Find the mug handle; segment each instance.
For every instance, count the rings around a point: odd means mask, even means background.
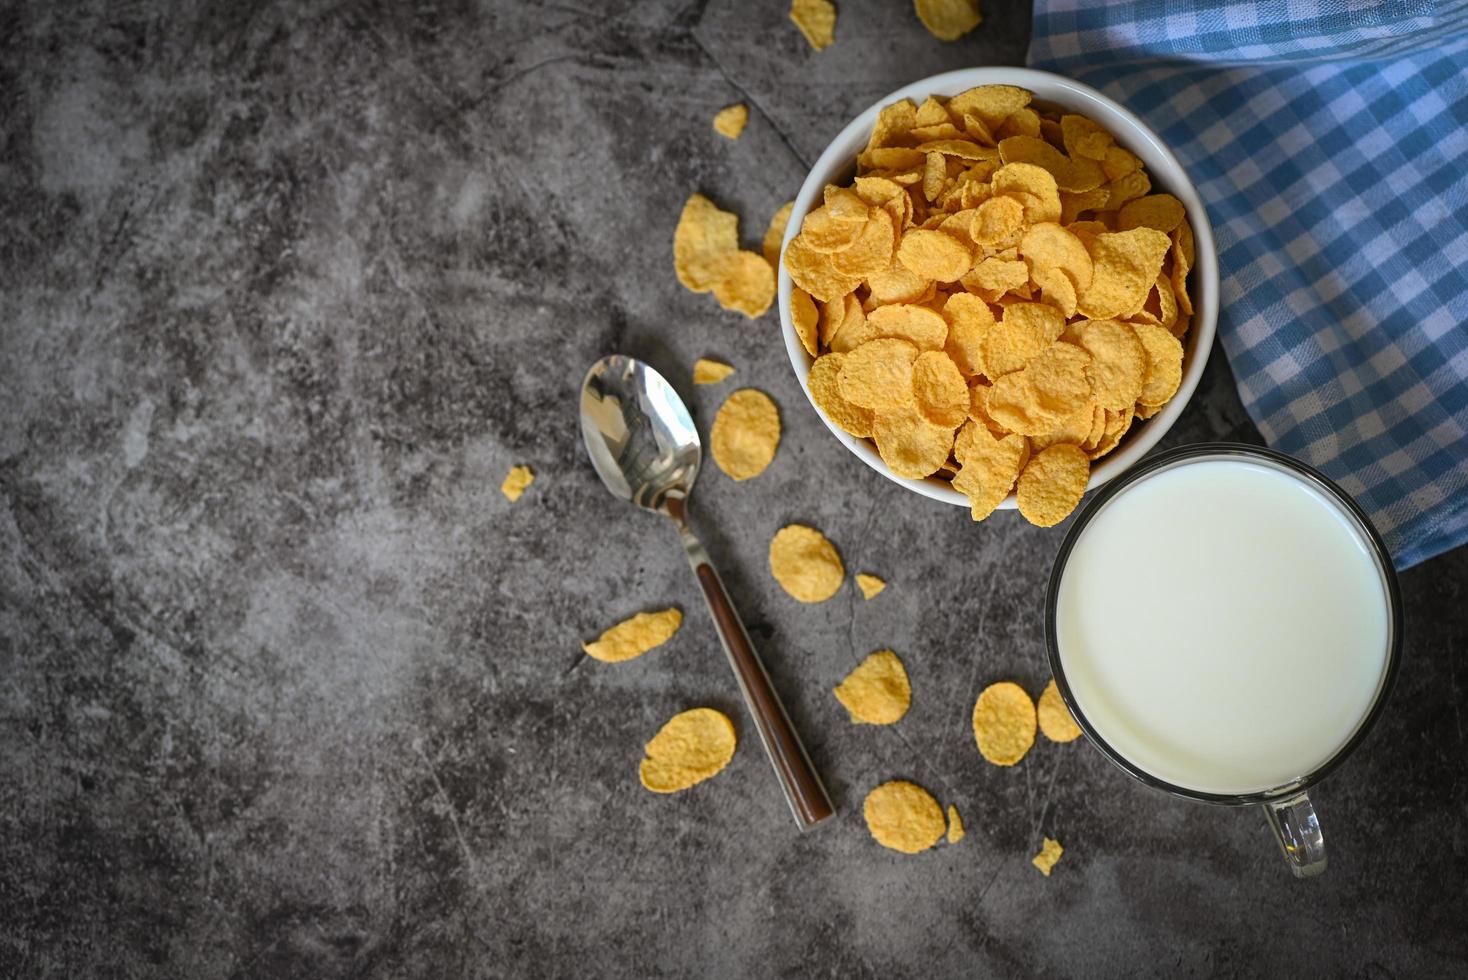
[[[1298,878],[1312,877],[1323,872],[1327,866],[1322,832],[1313,805],[1304,791],[1290,797],[1262,804],[1267,821],[1280,845],[1284,857],[1294,876]]]

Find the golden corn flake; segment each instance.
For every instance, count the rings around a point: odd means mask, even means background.
[[[1077,323],[1076,343],[1092,356],[1086,372],[1094,391],[1096,400],[1104,409],[1122,410],[1134,404],[1142,392],[1148,361],[1145,350],[1131,325],[1114,320],[1090,320]]]
[[[967,416],[970,402],[969,390],[963,376],[951,358],[943,351],[925,351],[914,361],[912,371],[913,400],[920,414],[934,425],[945,427],[951,432],[963,424]]]
[[[912,396],[912,366],[919,353],[917,347],[907,341],[891,338],[879,338],[865,343],[846,355],[839,377],[839,392],[851,404],[877,411],[895,410],[910,404]]]
[[[695,363],[693,367],[693,384],[698,385],[710,385],[719,383],[731,376],[736,370],[730,365],[712,359],[700,358]]]
[[[1063,419],[1044,432],[1029,435],[1029,443],[1033,452],[1038,452],[1051,446],[1062,443],[1081,445],[1089,438],[1094,427],[1097,405],[1094,401],[1085,404],[1075,413]]]
[[[680,283],[693,292],[709,292],[720,275],[727,255],[738,251],[738,217],[732,213],[723,211],[701,194],[692,194],[686,202],[675,231],[674,242],[675,269]]]
[[[976,522],[986,519],[1010,493],[1020,473],[1028,449],[1025,436],[1014,434],[996,435],[982,421],[974,420],[961,427],[955,442],[954,453],[961,467],[951,482],[953,487],[970,499],[972,517]]]
[[[1044,433],[1082,408],[1092,397],[1092,388],[1085,372],[1091,357],[1083,350],[1064,341],[1052,344],[1029,360],[1022,369],[998,378],[985,401],[989,416],[1007,430],[1027,435]]]
[[[833,42],[836,11],[834,5],[827,0],[792,0],[789,17],[813,48],[818,51],[822,50]]]
[[[811,249],[800,236],[795,236],[785,249],[784,264],[793,281],[813,297],[824,302],[839,300],[852,291],[861,283],[861,276],[852,276],[836,271],[831,263],[831,256]]]
[[[1097,441],[1094,448],[1087,450],[1088,457],[1093,461],[1106,455],[1115,449],[1135,418],[1134,410],[1130,407],[1124,411],[1118,412],[1105,409],[1105,423],[1102,435]]]
[[[754,319],[767,310],[775,295],[775,278],[772,266],[760,254],[738,250],[737,216],[720,210],[701,194],[693,194],[687,201],[675,231],[674,244],[675,271],[681,283],[693,292],[711,292],[724,309],[736,310]]]
[[[1100,165],[1095,161],[1082,158],[1071,158],[1042,139],[1035,136],[1020,135],[1002,139],[999,143],[1000,156],[1005,164],[1020,163],[1032,164],[1046,170],[1054,179],[1058,190],[1073,192],[1088,191],[1101,185],[1106,177]]]
[[[1193,233],[1185,219],[1172,233],[1174,244],[1172,253],[1174,262],[1171,279],[1178,306],[1182,313],[1192,316],[1194,309],[1186,288],[1186,278],[1195,260]]]
[[[1125,231],[1140,227],[1147,227],[1169,234],[1182,223],[1185,215],[1183,204],[1171,194],[1155,194],[1134,199],[1122,206],[1117,214],[1117,231]]]
[[[1054,526],[1066,518],[1081,501],[1089,476],[1089,461],[1084,451],[1077,445],[1061,443],[1034,454],[1019,476],[1016,487],[1016,500],[1022,515],[1033,524],[1042,527]]]
[[[994,194],[1014,198],[1022,203],[1025,220],[1031,224],[1060,221],[1061,205],[1057,183],[1053,175],[1040,166],[1022,162],[1009,162],[995,171],[990,182]]]
[[[939,39],[945,41],[954,41],[965,35],[982,22],[978,0],[913,0],[917,15],[929,32]]]
[[[747,251],[738,251],[728,256],[721,275],[716,279],[712,290],[716,299],[725,309],[738,311],[753,319],[759,317],[769,308],[775,297],[775,279],[773,270],[761,255]]]
[[[511,468],[501,485],[501,491],[510,503],[517,502],[525,491],[532,483],[535,476],[529,467],[522,465],[516,465]]]
[[[1167,329],[1149,324],[1131,324],[1132,329],[1146,352],[1146,378],[1137,399],[1138,403],[1145,406],[1159,406],[1167,402],[1176,392],[1181,383],[1183,351],[1180,341]]]
[[[772,575],[787,593],[800,602],[815,603],[829,599],[838,591],[844,579],[844,567],[834,545],[817,530],[801,525],[792,524],[781,529],[770,542],[769,559]]]
[[[1089,247],[1093,262],[1093,278],[1090,286],[1079,294],[1079,311],[1093,319],[1103,319],[1127,315],[1140,309],[1146,301],[1148,291],[1154,284],[1172,244],[1168,236],[1154,229],[1141,227],[1129,231],[1096,235]]]
[[[778,410],[770,397],[755,389],[746,388],[733,392],[719,409],[710,433],[710,449],[715,462],[724,473],[736,481],[749,479],[762,473],[774,458],[779,443],[781,430]]]
[[[802,221],[800,233],[804,242],[817,252],[830,253],[849,247],[860,236],[870,213],[868,206],[853,190],[842,188],[837,188],[827,193],[823,205],[809,212]]]
[[[1029,105],[1033,94],[1018,86],[1000,85],[985,85],[966,90],[948,101],[949,112],[956,117],[972,114],[981,120],[991,131],[1000,125],[1013,114]]]
[[[948,326],[942,315],[929,307],[912,304],[890,304],[875,308],[865,318],[867,334],[873,339],[884,337],[904,340],[923,351],[942,351],[948,335]]]
[[[1032,275],[1039,271],[1056,270],[1063,271],[1077,289],[1089,288],[1093,274],[1093,264],[1087,249],[1078,237],[1055,222],[1033,224],[1025,233],[1019,245],[1019,253],[1031,270]]]
[[[972,240],[979,245],[997,249],[1016,243],[1024,227],[1025,209],[1022,202],[1012,196],[996,196],[984,201],[975,208],[969,231]]]
[[[850,246],[830,254],[830,265],[837,273],[850,276],[863,277],[882,271],[891,265],[895,247],[894,224],[891,216],[883,209],[872,209],[857,238]]]
[[[794,201],[787,202],[778,209],[772,217],[762,242],[762,253],[767,262],[773,267],[779,263],[780,253],[785,233],[793,209]]]
[[[911,690],[908,678],[900,659],[890,650],[880,650],[871,654],[846,677],[834,690],[835,696],[847,710],[853,722],[861,724],[891,724],[900,720],[908,710],[911,700]]]
[[[817,355],[819,326],[819,312],[809,294],[797,288],[791,292],[791,311],[792,323],[796,333],[807,353],[813,357]]]
[[[1074,114],[1062,115],[1059,122],[1064,150],[1073,158],[1084,158],[1099,161],[1105,160],[1108,152],[1114,145],[1114,139],[1100,125],[1086,117]]]
[[[674,635],[681,625],[682,615],[678,609],[670,608],[662,611],[640,613],[608,629],[595,641],[583,644],[583,651],[595,659],[605,662],[621,662],[633,659],[664,643]]]
[[[645,756],[638,769],[641,784],[652,792],[664,794],[678,792],[714,776],[732,760],[737,742],[734,726],[725,715],[711,708],[697,708],[674,715],[644,747]]]
[[[972,724],[975,740],[981,754],[991,763],[1001,766],[1012,766],[1022,759],[1034,743],[1037,722],[1034,704],[1029,695],[1018,685],[1012,682],[998,682],[988,687],[980,694],[973,709]]]
[[[973,256],[969,247],[957,238],[940,230],[915,230],[904,235],[897,251],[897,259],[917,276],[939,282],[955,282],[972,266]]]
[[[1056,682],[1052,679],[1042,692],[1037,704],[1037,716],[1039,728],[1051,742],[1063,743],[1073,741],[1081,735],[1082,731],[1072,716],[1059,693]]]
[[[885,581],[874,575],[867,573],[858,573],[856,577],[857,584],[865,600],[869,600],[873,598],[885,589],[886,585]]]
[[[947,463],[954,439],[954,429],[932,423],[918,412],[915,406],[907,405],[901,408],[877,413],[874,420],[872,438],[883,461],[896,476],[912,479],[922,479],[931,475]]]
[[[1052,870],[1063,854],[1063,849],[1058,841],[1048,838],[1044,838],[1041,851],[1032,858],[1032,863],[1044,876],[1049,877]]]
[[[738,103],[727,107],[719,111],[714,118],[713,127],[719,134],[731,140],[737,139],[741,134],[749,118],[749,110],[744,104]]]
[[[1117,211],[1128,202],[1146,195],[1151,189],[1151,182],[1145,173],[1139,170],[1133,170],[1104,184],[1109,193],[1104,210],[1113,212]]]
[[[1030,360],[1050,347],[1066,327],[1064,316],[1055,308],[1046,304],[1018,302],[1006,305],[1001,319],[987,335],[983,349],[983,360],[989,377],[995,379],[1025,367]]]
[[[808,389],[816,406],[834,424],[858,438],[871,437],[874,416],[871,410],[850,403],[840,394],[839,379],[846,355],[839,353],[828,353],[818,358],[811,367],[808,379]]]
[[[871,306],[918,302],[923,301],[932,284],[911,272],[899,263],[894,262],[888,269],[868,276],[865,282],[869,295],[869,302]]]
[[[914,854],[931,848],[945,835],[944,811],[928,791],[908,781],[894,780],[878,786],[869,793],[864,803],[864,815],[870,834],[880,845],[905,853]]]
[[[963,286],[989,302],[1002,304],[1003,297],[1024,287],[1029,277],[1029,270],[1023,261],[995,256],[981,260],[962,280]]]
[[[954,805],[950,804],[947,808],[948,825],[946,841],[950,844],[955,844],[961,841],[965,836],[965,829],[958,810]]]
[[[944,349],[965,377],[974,377],[986,373],[982,351],[985,335],[995,326],[995,319],[987,303],[978,296],[965,292],[950,295],[942,309],[942,315],[947,324],[948,330]]]

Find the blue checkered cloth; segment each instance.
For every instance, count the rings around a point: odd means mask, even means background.
[[[1326,471],[1368,511],[1402,569],[1468,541],[1468,0],[1283,0],[1102,2],[1098,0],[1036,0],[1029,62],[1091,84],[1138,113],[1176,151],[1209,208],[1218,244],[1222,285],[1219,333],[1246,407],[1269,444]]]

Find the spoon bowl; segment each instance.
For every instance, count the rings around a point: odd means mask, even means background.
[[[669,383],[659,373],[641,361],[622,355],[612,355],[595,363],[585,377],[581,393],[580,416],[583,439],[597,473],[612,494],[648,509],[666,513],[668,499],[685,499],[696,481],[701,461],[700,436],[684,403]]]

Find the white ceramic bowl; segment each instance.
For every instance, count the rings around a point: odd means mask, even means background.
[[[1052,73],[1023,68],[993,67],[953,71],[918,81],[887,95],[851,121],[826,148],[807,177],[795,201],[785,236],[785,245],[796,235],[807,212],[821,201],[823,189],[829,183],[846,183],[854,173],[856,157],[865,146],[880,108],[905,97],[920,104],[929,94],[947,98],[978,85],[1009,84],[1030,90],[1037,100],[1086,115],[1105,127],[1121,145],[1140,157],[1153,183],[1153,192],[1171,192],[1184,204],[1195,239],[1196,261],[1189,279],[1196,313],[1185,339],[1183,378],[1177,394],[1150,420],[1136,422],[1115,450],[1092,467],[1087,490],[1100,486],[1138,462],[1163,437],[1186,407],[1203,373],[1215,335],[1219,293],[1216,251],[1206,209],[1181,164],[1155,134],[1127,109],[1088,86]],[[916,480],[897,476],[887,468],[873,446],[836,426],[816,408],[829,430],[859,459],[891,480],[921,495],[965,507],[968,499],[941,479]],[[789,359],[809,399],[807,380],[812,361],[795,333],[790,314],[791,279],[782,264],[778,272],[778,296],[782,330]],[[1015,507],[1012,494],[1000,507]]]

